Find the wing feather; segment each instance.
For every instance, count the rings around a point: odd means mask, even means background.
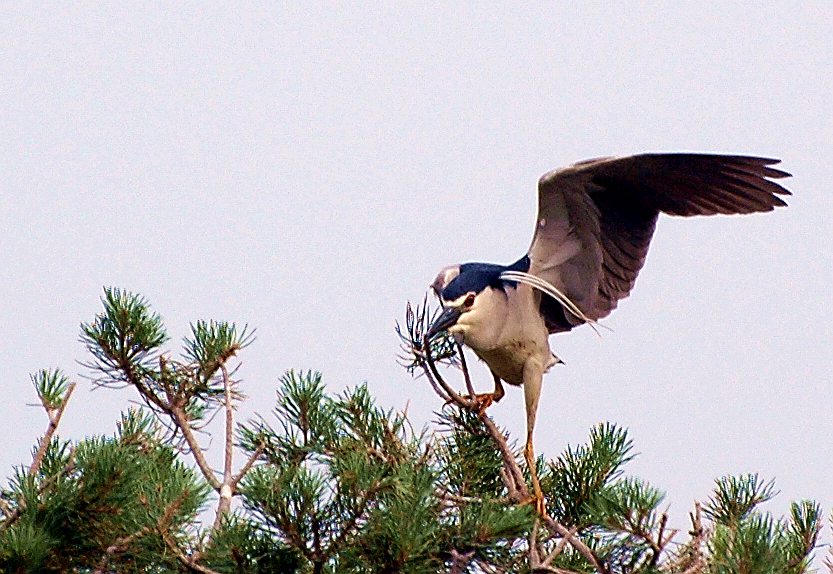
[[[765,212],[786,204],[779,196],[791,193],[772,179],[790,177],[788,173],[769,166],[779,163],[777,159],[748,156],[679,153],[675,154],[650,154],[589,160],[545,174],[539,181],[539,209],[535,235],[529,250],[530,273],[550,282],[574,302],[586,317],[596,320],[608,315],[621,299],[628,296],[645,261],[659,213],[682,216]],[[583,321],[544,296],[541,306],[550,332],[568,331]]]

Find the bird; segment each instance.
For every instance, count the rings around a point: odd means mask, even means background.
[[[546,515],[545,502],[536,470],[533,437],[544,374],[561,360],[550,349],[549,336],[587,324],[593,328],[616,308],[619,301],[629,295],[644,264],[659,215],[688,216],[765,212],[787,205],[781,197],[792,193],[774,180],[791,176],[773,166],[781,160],[753,156],[698,153],[646,153],[636,155],[590,159],[548,172],[538,180],[538,209],[532,241],[527,253],[510,265],[473,262],[444,267],[431,285],[443,308],[426,333],[429,341],[444,332],[474,352],[489,368],[494,379],[494,391],[470,397],[482,412],[505,395],[503,383],[523,387],[526,419],[525,457],[534,487],[531,499],[540,515]]]

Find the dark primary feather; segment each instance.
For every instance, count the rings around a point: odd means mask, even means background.
[[[771,180],[790,176],[786,172],[770,167],[780,160],[755,157],[681,153],[677,154],[647,154],[618,158],[605,158],[583,162],[545,174],[539,181],[539,209],[536,230],[529,252],[530,262],[529,272],[545,279],[564,292],[588,318],[596,320],[609,314],[621,299],[629,294],[644,263],[659,212],[683,216],[763,212],[786,204],[778,195],[790,195],[789,191]],[[559,304],[544,296],[542,307],[550,333],[569,330],[582,322],[577,317],[565,313]]]

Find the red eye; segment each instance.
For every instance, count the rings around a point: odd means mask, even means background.
[[[465,306],[467,307],[471,307],[474,303],[475,298],[475,294],[469,294],[466,299],[465,302]]]

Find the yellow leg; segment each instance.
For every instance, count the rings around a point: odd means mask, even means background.
[[[524,366],[523,382],[527,421],[527,437],[524,454],[532,480],[534,502],[536,510],[541,516],[546,516],[545,500],[539,482],[533,445],[533,434],[536,420],[538,404],[541,392],[543,374],[543,370],[531,361]]]
[[[533,489],[533,497],[531,501],[534,503],[536,511],[540,516],[545,517],[547,516],[545,501],[537,473],[537,468],[531,434],[529,435],[525,446],[524,453],[525,457],[531,477]]]
[[[493,401],[498,402],[502,399],[505,394],[505,392],[500,379],[496,374],[492,373],[493,375],[495,388],[493,394]]]

